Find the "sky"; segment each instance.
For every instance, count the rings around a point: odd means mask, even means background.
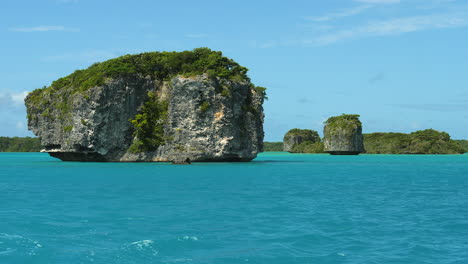
[[[313,129],[322,133],[323,123],[328,117],[344,113],[361,115],[364,133],[379,132],[409,132],[430,128],[447,132],[455,139],[468,139],[468,0],[256,0],[245,1],[201,0],[197,1],[115,0],[1,0],[0,8],[0,136],[34,136],[27,129],[26,112],[23,101],[28,92],[92,64],[122,55],[153,51],[181,51],[205,46],[221,52],[249,69],[249,76],[256,85],[267,87],[268,99],[265,103],[265,141],[280,141],[288,130],[294,128]]]

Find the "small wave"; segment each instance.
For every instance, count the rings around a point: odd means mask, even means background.
[[[188,240],[194,241],[198,241],[199,240],[198,237],[194,236],[183,236],[182,238],[178,238],[179,241]]]
[[[139,241],[131,242],[130,245],[135,249],[139,251],[150,253],[151,255],[155,256],[159,254],[159,251],[155,249],[153,245],[154,245],[155,242],[152,240],[141,240]]]
[[[140,241],[133,242],[130,244],[134,245],[139,248],[142,249],[145,247],[147,247],[154,243],[154,241],[152,240],[142,240]]]
[[[19,251],[22,254],[32,255],[36,255],[36,252],[38,249],[43,247],[39,242],[19,235],[13,234],[0,233],[0,239],[4,241],[0,241],[1,246],[0,249],[0,255],[10,255],[8,254]]]
[[[16,251],[16,249],[7,248],[5,251],[0,251],[0,255],[8,255],[8,254]]]

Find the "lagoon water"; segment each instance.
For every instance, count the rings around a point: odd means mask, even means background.
[[[387,155],[335,156],[304,154],[264,153],[251,163],[205,163],[189,165],[176,165],[152,163],[78,163],[62,162],[41,153],[0,153],[0,263],[107,263],[214,263],[263,263],[267,264],[310,263],[468,263],[468,155],[427,156]]]

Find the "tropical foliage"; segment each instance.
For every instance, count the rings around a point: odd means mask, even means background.
[[[425,129],[427,130],[417,131],[409,134],[399,133],[378,133],[364,134],[364,145],[366,153],[377,154],[456,154],[465,152],[460,143],[454,140],[451,140],[449,134],[445,132],[442,132],[431,129]]]
[[[323,142],[315,142],[313,143],[309,141],[310,142],[304,142],[300,144],[295,144],[290,152],[295,153],[324,153],[324,146]]]
[[[51,88],[56,89],[72,88],[76,91],[83,91],[95,86],[103,85],[107,79],[109,79],[137,74],[144,76],[149,76],[155,79],[166,80],[176,75],[183,75],[187,76],[200,75],[206,73],[212,77],[218,77],[236,80],[249,80],[247,73],[248,69],[240,65],[231,59],[223,56],[222,52],[218,51],[213,51],[208,48],[197,48],[192,51],[172,52],[151,52],[132,55],[127,55],[113,59],[100,63],[95,63],[85,70],[78,70],[71,74],[52,83]]]
[[[362,127],[362,123],[359,119],[360,115],[354,114],[343,114],[339,116],[334,116],[327,119],[324,123],[326,127],[326,131],[333,133],[336,129],[343,130],[348,130],[352,131],[358,127]]]
[[[462,147],[465,153],[468,153],[468,140],[453,140],[459,143]]]
[[[30,93],[26,99],[28,106],[28,118],[35,118],[40,114],[54,118],[49,114],[59,109],[59,114],[57,117],[61,120],[66,120],[71,109],[71,105],[68,100],[69,96],[77,93],[82,94],[85,99],[89,97],[88,90],[93,87],[102,85],[112,79],[137,75],[145,77],[149,77],[155,80],[168,80],[175,76],[180,75],[187,77],[197,75],[205,74],[213,78],[217,77],[239,81],[251,81],[247,75],[248,69],[240,65],[232,59],[226,57],[219,51],[213,51],[205,46],[191,51],[173,52],[150,52],[133,55],[126,55],[100,63],[95,63],[86,69],[78,70],[71,74],[55,81],[48,87],[45,86]],[[266,88],[260,87],[250,84],[253,89],[258,93],[266,97]],[[219,90],[224,95],[229,96],[230,91]]]
[[[283,151],[283,142],[264,142],[264,152],[282,151]]]
[[[135,129],[133,134],[134,138],[133,144],[130,148],[130,152],[152,151],[156,150],[161,145],[165,143],[164,132],[164,125],[166,121],[168,105],[167,101],[159,101],[155,93],[151,92],[148,95],[148,99],[144,104],[139,114],[137,114],[131,122]]]
[[[319,135],[317,131],[312,130],[308,129],[301,129],[295,128],[290,130],[285,134],[284,139],[285,144],[288,143],[294,142],[289,152],[294,153],[324,153],[324,146]]]
[[[38,152],[41,150],[41,146],[39,138],[23,137],[0,137],[0,152]]]

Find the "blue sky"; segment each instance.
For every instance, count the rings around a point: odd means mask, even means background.
[[[22,101],[27,92],[49,84],[54,80],[96,62],[122,55],[150,51],[190,50],[196,47],[204,46],[220,51],[250,69],[249,74],[255,84],[267,87],[269,100],[264,104],[266,141],[280,141],[289,129],[297,127],[322,131],[324,121],[327,117],[344,113],[360,114],[364,132],[408,132],[428,128],[446,131],[455,139],[468,139],[468,0],[350,0],[232,1],[210,0],[188,1],[112,0],[5,0],[0,3],[0,136],[18,136],[33,135],[27,131],[25,108]]]

